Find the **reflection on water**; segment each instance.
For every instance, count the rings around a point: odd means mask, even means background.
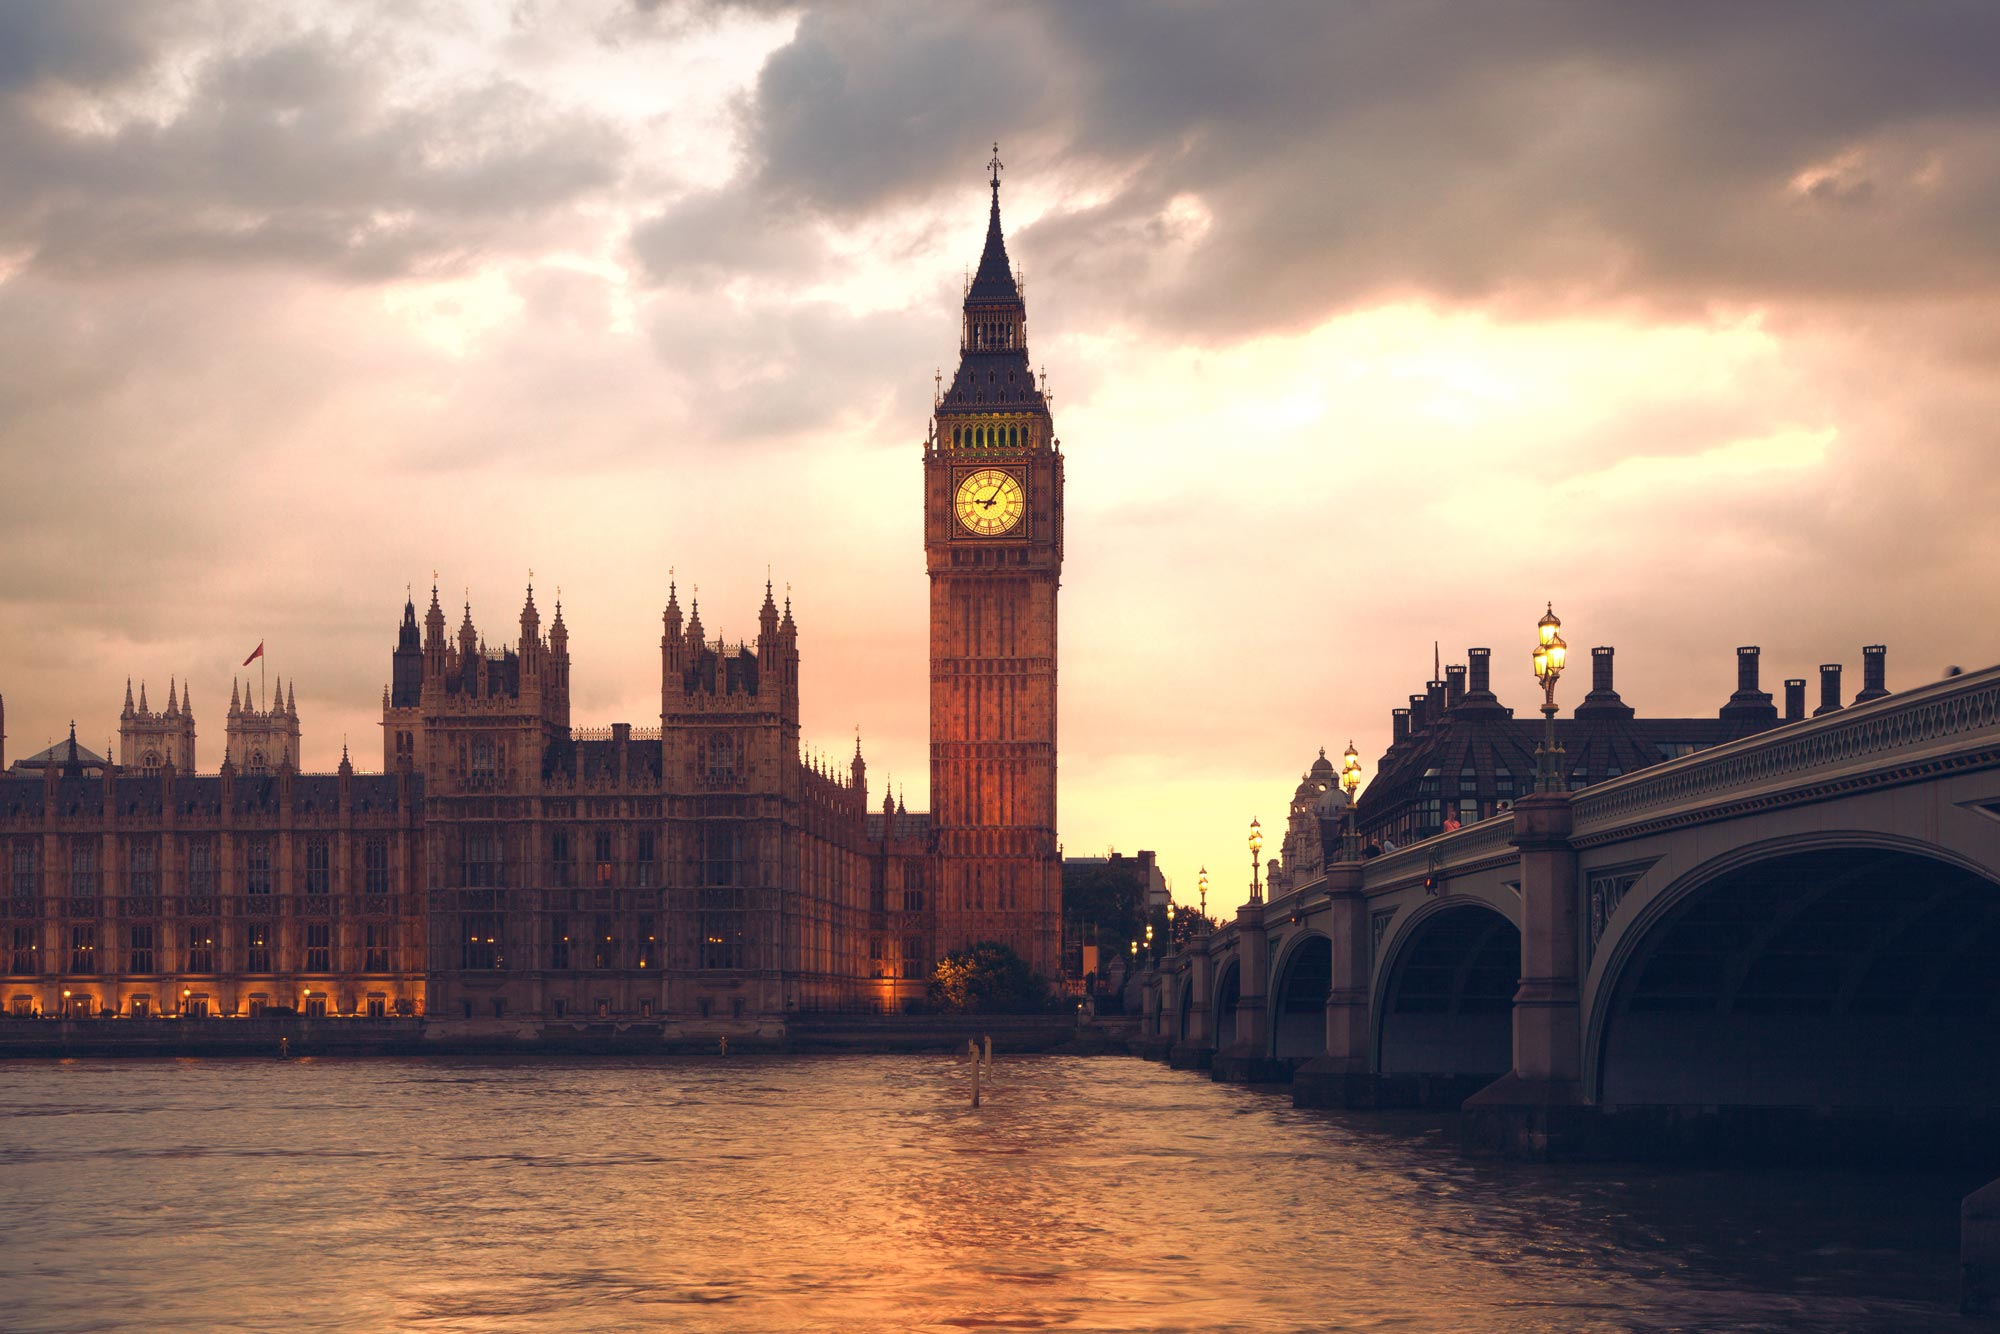
[[[1002,1058],[974,1112],[965,1065],[940,1056],[688,1061],[78,1061],[0,1065],[0,1327],[13,1331],[353,1329],[451,1331],[990,1329],[1165,1330],[1955,1330],[1956,1197],[1977,1182],[1913,1175],[1526,1167],[1460,1157],[1444,1120],[1295,1111],[1280,1098],[1123,1058]]]

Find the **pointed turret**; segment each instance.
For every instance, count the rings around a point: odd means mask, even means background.
[[[169,701],[166,712],[169,717],[177,717],[180,712],[180,706],[178,700],[177,679],[170,676],[170,688]]]
[[[232,690],[228,713],[228,717],[237,717],[241,711],[238,683],[238,678],[232,676]]]
[[[521,653],[526,658],[531,648],[539,648],[539,614],[534,602],[532,582],[527,585],[525,600],[520,619],[521,633]]]
[[[555,605],[549,640],[551,651],[560,657],[566,656],[568,635],[562,612],[562,605],[559,597]]]
[[[131,678],[128,677],[127,686],[121,717],[128,718],[134,716],[135,711]]]
[[[442,610],[437,586],[433,584],[432,597],[425,619],[425,647],[442,650],[444,646],[444,635],[445,619]]]
[[[423,648],[413,600],[406,592],[406,604],[398,629],[396,647],[392,654],[392,687],[384,706],[409,707],[420,703],[423,674]]]
[[[191,722],[193,718],[191,699],[191,689],[183,688],[181,695],[181,713],[184,719]]]
[[[767,640],[775,636],[779,623],[779,613],[773,595],[772,583],[767,578],[765,598],[760,609],[759,623],[760,627],[760,641]]]
[[[699,615],[698,593],[691,601],[687,635],[688,642],[691,648],[698,650],[703,646],[703,629]]]
[[[138,712],[143,715],[150,713],[149,705],[146,694],[145,680],[141,679],[140,686]]]
[[[298,716],[296,705],[295,686],[295,681],[292,686],[288,688],[287,692],[285,712],[290,719],[296,720]]]
[[[462,657],[469,658],[478,651],[478,636],[470,614],[469,597],[464,606],[463,618],[457,634]]]

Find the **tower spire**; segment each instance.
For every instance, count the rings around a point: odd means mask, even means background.
[[[1002,168],[996,142],[993,156],[988,165],[992,192],[987,233],[979,264],[973,275],[967,294],[967,302],[1018,301],[1019,293],[1006,249],[999,205],[999,173]]]

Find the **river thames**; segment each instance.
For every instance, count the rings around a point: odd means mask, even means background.
[[[963,1061],[910,1056],[515,1062],[485,1059],[15,1062],[0,1067],[0,1321],[7,1331],[525,1330],[1883,1330],[1960,1329],[1955,1300],[1957,1195],[1979,1183],[1935,1174],[1523,1166],[1461,1156],[1445,1119],[1298,1111],[1278,1096],[1122,1058],[1001,1057],[974,1111]]]

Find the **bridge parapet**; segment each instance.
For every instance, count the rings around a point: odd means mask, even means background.
[[[1514,820],[1511,812],[1504,812],[1447,834],[1442,834],[1369,860],[1363,872],[1364,893],[1373,895],[1390,892],[1416,880],[1458,872],[1494,859],[1513,859]]]
[[[1947,772],[2000,766],[2000,666],[1909,690],[1701,751],[1590,787],[1574,795],[1574,840],[1581,844],[1606,842],[1644,832],[1834,796],[1864,788],[1912,782]]]

